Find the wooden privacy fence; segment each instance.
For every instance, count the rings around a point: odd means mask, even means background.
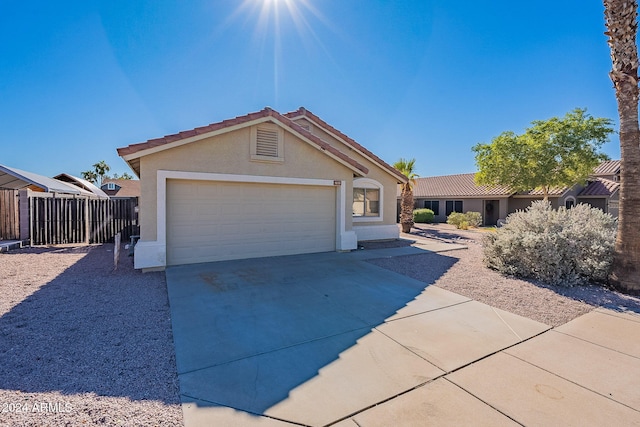
[[[128,240],[131,235],[138,234],[137,215],[135,208],[137,201],[133,199],[121,199],[115,200],[91,199],[38,197],[29,197],[29,231],[31,245],[40,245],[78,243],[100,243],[113,242],[116,233],[121,233],[122,239]]]
[[[20,237],[19,210],[19,204],[18,191],[14,190],[6,190],[0,189],[0,240],[18,240]]]

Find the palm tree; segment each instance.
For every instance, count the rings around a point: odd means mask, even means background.
[[[103,160],[101,160],[101,161],[93,165],[94,170],[99,178],[100,178],[100,184],[101,186],[107,174],[110,170],[110,168],[108,164]]]
[[[403,233],[409,233],[413,224],[413,213],[414,207],[413,190],[413,186],[418,175],[414,172],[415,162],[415,158],[408,160],[401,158],[392,166],[395,168],[408,178],[408,181],[402,185],[401,198],[401,208],[400,221]]]
[[[610,281],[618,290],[632,294],[640,294],[640,133],[638,117],[638,54],[636,45],[638,5],[637,0],[604,0],[606,26],[613,67],[610,76],[614,84],[620,120],[621,174],[619,218],[613,265]]]

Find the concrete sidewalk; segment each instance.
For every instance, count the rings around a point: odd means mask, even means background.
[[[425,252],[421,245],[411,247],[223,262],[168,268],[167,277],[185,426],[311,426],[532,425],[640,425],[640,387],[640,316],[598,309],[556,329],[366,263],[364,259]],[[457,259],[439,255],[452,266]],[[431,248],[446,251],[453,247]]]

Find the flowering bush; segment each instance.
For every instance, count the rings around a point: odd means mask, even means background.
[[[459,229],[467,229],[470,227],[477,227],[481,225],[482,221],[482,216],[480,212],[467,211],[469,212],[463,213],[453,212],[448,216],[447,221],[448,224],[455,225]]]
[[[606,282],[612,264],[617,222],[612,216],[585,204],[580,204],[570,209],[561,208],[555,211],[548,202],[537,201],[524,211],[518,211],[507,218],[505,225],[484,238],[484,262],[488,267],[506,274],[536,279],[547,283],[571,285],[587,283],[591,281]]]

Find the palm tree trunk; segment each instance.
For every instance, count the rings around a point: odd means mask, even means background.
[[[632,294],[640,294],[640,134],[638,116],[638,57],[636,41],[638,0],[604,0],[606,25],[607,25],[613,68],[610,75],[615,87],[620,121],[621,173],[619,216],[618,230],[615,247],[614,261],[610,281],[620,291]]]
[[[400,221],[403,234],[404,233],[409,233],[413,224],[413,206],[414,208],[413,192],[410,183],[403,184],[401,195],[401,210]]]

